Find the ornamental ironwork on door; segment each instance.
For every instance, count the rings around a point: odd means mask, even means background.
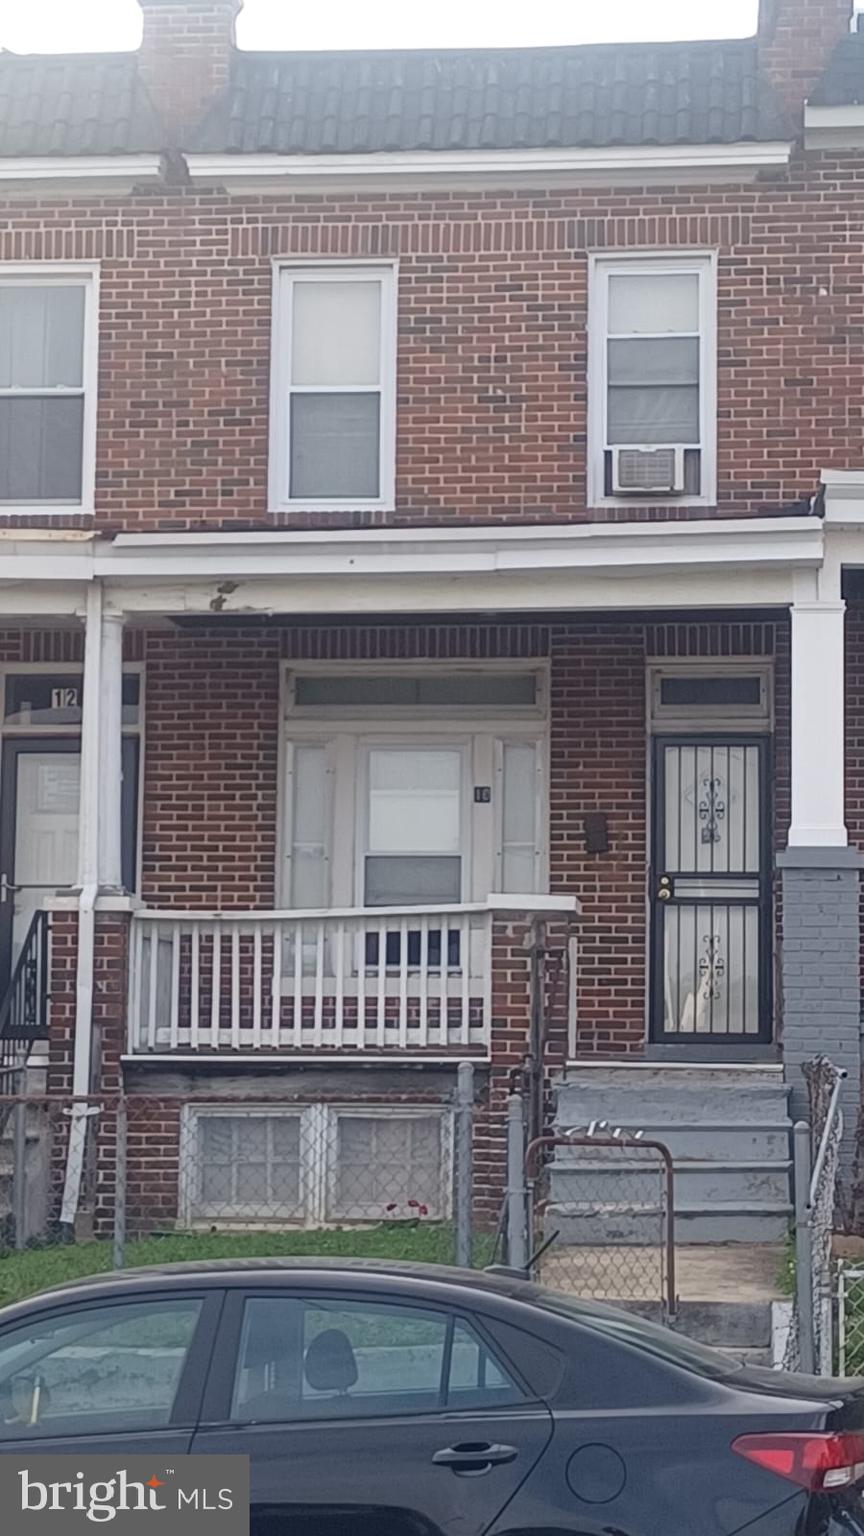
[[[652,898],[652,1036],[665,1043],[757,1042],[771,1037],[771,887],[766,738],[728,736],[654,739]]]

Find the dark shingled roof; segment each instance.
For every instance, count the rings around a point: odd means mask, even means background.
[[[849,35],[841,40],[834,49],[824,74],[811,93],[809,99],[809,105],[824,107],[854,105],[864,103],[864,33]]]
[[[136,54],[17,55],[0,51],[0,157],[89,156],[158,152],[163,146],[165,134],[138,74]]]
[[[782,138],[789,134],[758,74],[755,38],[728,42],[606,45],[517,49],[278,53],[236,52],[230,88],[214,105],[187,149],[200,152],[307,154],[516,149],[734,143]]]

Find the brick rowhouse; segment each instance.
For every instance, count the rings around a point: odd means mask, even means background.
[[[735,518],[807,508],[823,470],[859,467],[864,419],[864,232],[861,151],[802,147],[802,106],[848,24],[849,0],[763,0],[760,57],[797,140],[790,167],[702,182],[693,174],[636,184],[544,180],[492,187],[298,190],[193,184],[182,161],[194,125],[228,82],[238,0],[145,0],[140,74],[166,128],[161,182],[99,192],[71,181],[58,192],[21,181],[4,198],[1,263],[99,263],[99,363],[95,517],[34,512],[5,519],[7,525],[98,534],[256,531],[316,527],[500,525]],[[581,899],[575,1046],[581,1058],[637,1057],[645,1041],[649,825],[645,679],[648,660],[757,657],[774,660],[773,844],[783,848],[790,819],[789,628],[785,615],[724,614],[497,617],[326,619],[317,622],[212,620],[126,629],[127,658],[144,664],[144,734],[139,897],[155,908],[251,912],[278,904],[281,662],[535,659],[549,667],[549,891]],[[718,497],[714,508],[587,503],[588,274],[595,253],[716,251],[718,268]],[[273,261],[296,259],[398,262],[396,509],[392,512],[268,512]],[[124,1082],[138,1103],[130,1124],[130,1223],[142,1227],[169,1225],[177,1218],[182,1102],[213,1087],[194,1072],[124,1062],[128,915],[99,913],[96,939],[93,1090],[113,1096]],[[495,919],[490,1063],[478,1073],[477,1214],[494,1225],[503,1187],[503,1101],[528,1054],[530,936],[523,918]],[[74,1040],[77,933],[73,912],[52,914],[51,1088],[69,1093]],[[848,629],[848,799],[851,838],[864,847],[862,608],[853,601]],[[81,633],[30,626],[0,630],[0,658],[11,665],[81,661]],[[560,978],[567,933],[550,923],[547,950],[548,1067],[557,1071],[570,1052]],[[243,1097],[301,1103],[328,1093],[306,1086],[286,1056],[286,1075],[248,1074]],[[413,1075],[401,1088],[356,1089],[357,1102],[447,1102],[450,1085]],[[608,817],[609,850],[588,853],[583,818],[594,811]]]

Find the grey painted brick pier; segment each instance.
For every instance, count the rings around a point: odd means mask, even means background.
[[[842,1170],[845,1179],[851,1172],[860,1090],[861,1050],[861,1013],[859,905],[862,856],[855,848],[790,848],[778,854],[777,863],[782,882],[783,936],[781,959],[782,1019],[782,1047],[787,1081],[792,1091],[791,1106],[793,1118],[806,1118],[808,1109],[806,1085],[800,1069],[803,1063],[823,1054],[848,1073],[842,1094],[845,1128]]]

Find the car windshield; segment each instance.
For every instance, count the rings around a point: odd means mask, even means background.
[[[712,1379],[721,1379],[740,1369],[740,1364],[716,1350],[632,1313],[595,1303],[582,1301],[568,1295],[538,1287],[531,1287],[531,1299],[534,1304],[548,1311],[573,1320],[597,1333],[647,1352],[674,1365]]]

